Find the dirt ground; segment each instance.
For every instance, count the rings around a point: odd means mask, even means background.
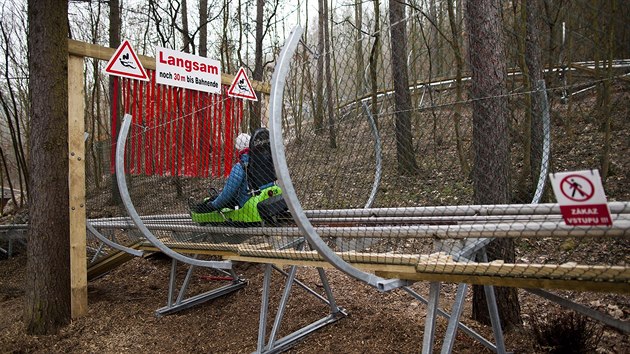
[[[236,292],[172,315],[157,317],[154,311],[166,304],[170,261],[162,257],[137,258],[119,267],[103,277],[89,283],[89,311],[87,315],[74,321],[55,336],[29,336],[24,333],[23,311],[25,255],[20,255],[0,262],[0,353],[148,353],[248,353],[256,349],[264,265],[237,263],[236,270],[249,284]],[[426,306],[400,289],[384,294],[335,270],[328,270],[327,274],[338,304],[349,312],[349,316],[312,334],[288,352],[296,353],[412,353],[421,351]],[[538,353],[546,350],[537,347],[530,330],[530,319],[534,316],[546,316],[555,311],[557,306],[520,290],[524,327],[505,333],[507,349],[516,353]],[[292,292],[280,335],[285,335],[328,314],[327,306],[297,286]],[[572,298],[616,317],[627,320],[630,315],[630,305],[625,297],[611,294],[573,293]],[[597,349],[598,353],[630,353],[630,337],[606,326],[603,330]],[[227,283],[214,280],[207,275],[219,275],[206,269],[199,269],[193,278],[190,293],[195,294]],[[490,353],[483,345],[459,331],[453,353]],[[323,290],[317,271],[312,268],[298,268],[299,279],[322,294]],[[491,328],[471,321],[470,298],[461,321],[487,338],[492,338]],[[275,316],[275,310],[283,288],[284,277],[275,271],[271,282],[273,294],[271,316]],[[455,285],[446,284],[439,304],[448,310],[455,293]],[[436,352],[440,348],[447,321],[439,317],[435,346]],[[428,297],[427,283],[418,283],[412,286],[421,296]],[[179,280],[183,279],[185,269],[181,267]]]

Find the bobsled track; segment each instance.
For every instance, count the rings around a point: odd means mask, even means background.
[[[610,85],[610,99],[620,111],[627,100],[628,60],[610,61],[608,80],[593,74],[592,63],[585,59],[547,72],[556,86],[546,87],[544,79],[529,85],[521,72],[510,71],[510,92],[477,92],[482,99],[464,99],[462,92],[471,89],[471,78],[418,80],[418,72],[402,90],[390,69],[397,64],[385,61],[376,68],[354,66],[352,41],[339,40],[328,53],[316,53],[299,26],[291,32],[277,58],[270,86],[253,82],[264,103],[261,115],[268,119],[273,166],[262,166],[274,171],[289,211],[270,222],[241,225],[222,223],[201,225],[192,221],[188,200],[200,201],[209,187],[221,189],[234,160],[234,136],[247,129],[245,115],[258,112],[243,101],[222,93],[208,94],[155,84],[155,61],[141,56],[150,78],[148,82],[120,78],[119,91],[111,98],[112,112],[125,111],[121,123],[115,113],[111,123],[111,141],[85,152],[86,195],[101,207],[116,185],[124,209],[91,210],[87,220],[88,242],[88,277],[94,279],[131,258],[159,251],[172,258],[168,298],[156,315],[166,315],[230,293],[248,285],[233,269],[234,262],[263,263],[265,267],[256,353],[282,352],[316,330],[346,317],[347,313],[335,299],[335,289],[329,285],[325,270],[334,268],[375,288],[375,294],[400,289],[427,305],[422,352],[432,353],[438,315],[449,319],[440,350],[450,353],[459,330],[494,352],[506,352],[499,315],[503,300],[495,294],[494,286],[521,288],[628,333],[630,324],[550,292],[555,289],[630,294],[630,268],[627,254],[630,237],[630,202],[627,197],[628,165],[619,161],[627,148],[627,119],[610,131],[611,170],[609,183],[616,197],[610,200],[611,226],[567,226],[547,184],[550,173],[572,170],[591,170],[599,166],[598,152],[592,152],[596,124],[584,118],[597,107],[591,95],[602,81]],[[301,287],[330,310],[326,316],[279,338],[292,288]],[[460,322],[469,285],[483,285],[495,337],[490,341]],[[196,267],[209,267],[232,282],[202,294],[187,294]],[[479,128],[474,116],[479,109],[491,112],[490,105],[504,105],[515,127],[500,126],[493,122]],[[83,55],[107,61],[113,52],[69,40],[70,54],[81,58],[75,80],[83,80]],[[276,311],[270,309],[271,278],[275,271],[287,279]],[[315,291],[297,279],[298,267],[316,267],[322,287]],[[440,308],[441,283],[458,283],[456,298],[448,313]],[[551,110],[560,111],[586,126],[572,129],[552,122]],[[27,225],[0,226],[0,232],[11,243]],[[321,58],[338,63],[332,74],[315,75]],[[427,299],[408,286],[418,281],[431,283]],[[554,146],[554,136],[572,133],[574,146]],[[531,146],[520,143],[526,139],[515,132],[522,124],[532,131]],[[189,266],[183,282],[177,280],[178,266]],[[398,91],[408,91],[410,105],[401,104]],[[390,40],[387,29],[381,34],[384,48]],[[590,112],[575,118],[569,113],[581,109]],[[562,70],[561,83],[553,76]],[[509,143],[501,137],[516,135]],[[529,108],[536,101],[540,110]]]
[[[291,215],[268,223],[234,226],[227,224],[201,225],[193,222],[187,212],[168,214],[155,213],[161,204],[185,205],[185,200],[163,200],[157,191],[161,184],[177,183],[190,197],[203,190],[209,181],[190,179],[174,180],[172,175],[148,177],[138,175],[143,167],[134,163],[151,153],[142,151],[141,137],[151,137],[148,125],[133,128],[139,121],[129,114],[124,117],[116,142],[115,165],[118,188],[128,216],[90,219],[88,228],[91,234],[123,254],[138,255],[148,251],[160,251],[173,259],[167,305],[156,312],[165,315],[239,289],[247,284],[232,271],[233,262],[266,263],[259,328],[257,352],[275,352],[284,350],[315,330],[345,317],[346,313],[336,302],[324,269],[334,267],[380,291],[388,291],[400,288],[428,305],[422,348],[431,353],[435,335],[435,322],[438,314],[450,318],[442,350],[451,351],[457,330],[461,330],[493,351],[505,352],[493,286],[525,288],[532,292],[627,332],[628,324],[540,289],[630,293],[630,266],[615,254],[595,260],[581,255],[599,253],[602,241],[625,252],[630,231],[630,202],[609,202],[613,226],[574,227],[565,225],[558,204],[540,203],[549,169],[551,143],[548,108],[543,116],[543,151],[532,202],[525,204],[461,204],[418,207],[410,200],[400,199],[378,202],[377,193],[387,194],[396,184],[383,187],[394,157],[386,146],[392,142],[386,123],[394,113],[378,112],[379,130],[371,106],[375,103],[364,98],[342,105],[333,130],[306,132],[308,124],[295,121],[295,107],[290,107],[293,90],[285,91],[288,82],[295,85],[297,72],[302,66],[294,58],[302,33],[297,27],[288,38],[277,60],[269,95],[269,121],[270,143],[277,183],[281,187]],[[330,308],[329,315],[282,338],[277,338],[291,290],[295,285],[304,288]],[[459,322],[469,284],[484,285],[495,338],[490,342]],[[185,297],[190,278],[195,266],[212,268],[231,277],[232,283],[203,294]],[[283,294],[268,334],[270,280],[274,269],[287,277]],[[324,291],[322,295],[296,280],[297,265],[318,268]],[[438,308],[441,282],[459,283],[456,299],[450,315]],[[561,247],[568,239],[573,245],[558,259],[548,259],[542,252],[547,248]],[[408,285],[420,281],[431,282],[428,300],[410,289]],[[191,266],[178,293],[175,288],[177,266],[180,262]],[[497,253],[497,247],[516,244],[519,254]],[[177,158],[183,164],[174,168],[186,172],[189,153],[185,150]],[[392,108],[387,93],[376,98],[382,106]],[[154,129],[172,124],[172,129],[187,129],[165,120]],[[542,83],[537,92],[546,104],[546,91]],[[335,208],[312,208],[318,206],[334,204]],[[459,185],[464,196],[468,193],[466,186]],[[181,121],[183,117],[174,114],[170,119]],[[276,266],[290,266],[288,273]],[[112,264],[118,264],[119,259],[111,258]],[[400,187],[412,182],[404,180]],[[100,266],[109,269],[106,261]]]

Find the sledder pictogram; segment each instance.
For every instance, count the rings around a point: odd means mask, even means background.
[[[149,80],[146,71],[140,62],[129,42],[126,39],[118,48],[106,66],[105,71],[107,74],[147,81]]]
[[[256,101],[258,101],[256,94],[246,74],[245,70],[241,67],[238,72],[229,88],[228,93],[229,96]]]

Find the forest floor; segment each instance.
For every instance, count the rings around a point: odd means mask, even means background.
[[[137,258],[115,269],[108,274],[88,284],[89,311],[87,315],[73,321],[58,334],[49,336],[30,336],[25,334],[23,321],[24,285],[26,257],[23,252],[14,257],[0,261],[0,353],[246,353],[256,350],[264,265],[258,264],[236,263],[236,272],[249,282],[246,287],[233,293],[172,315],[157,317],[154,310],[166,305],[170,260],[164,257]],[[295,353],[408,353],[420,352],[427,306],[400,290],[382,293],[335,270],[328,270],[327,274],[338,304],[350,315],[310,335],[288,352]],[[548,352],[537,345],[531,330],[531,320],[568,312],[556,305],[523,290],[519,290],[524,326],[505,332],[506,349],[518,353]],[[328,314],[328,309],[324,304],[297,286],[291,294],[280,337]],[[630,313],[629,297],[611,294],[559,292],[574,300],[600,310],[614,317],[628,320]],[[598,334],[597,353],[630,353],[630,336],[609,327],[593,323]],[[227,283],[210,279],[211,271],[203,268],[194,275],[189,294],[195,294]],[[482,345],[459,330],[453,353],[491,353]],[[461,321],[493,342],[491,328],[471,320],[470,291]],[[300,267],[297,278],[322,293],[322,286],[316,269]],[[272,303],[270,316],[274,316],[285,278],[275,271],[272,280]],[[449,311],[455,293],[455,284],[444,284],[439,306]],[[440,349],[447,323],[441,316],[437,321],[435,349]],[[424,297],[428,297],[428,283],[417,283],[411,287]],[[183,267],[179,279],[183,279]]]

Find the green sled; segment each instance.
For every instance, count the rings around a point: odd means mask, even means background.
[[[193,221],[202,225],[211,224],[245,225],[250,224],[260,224],[263,220],[258,210],[258,204],[272,197],[282,195],[282,190],[278,185],[274,185],[261,190],[260,192],[249,199],[242,208],[236,209],[224,208],[220,211],[216,211],[205,213],[197,213],[191,210],[191,217]]]

